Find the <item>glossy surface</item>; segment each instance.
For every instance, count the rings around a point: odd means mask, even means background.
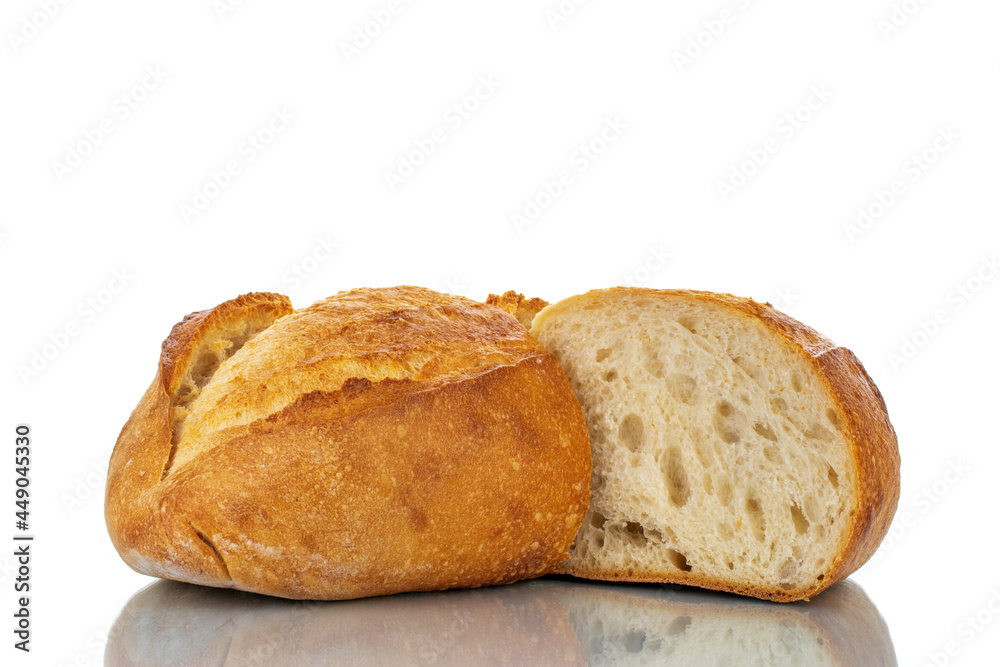
[[[104,662],[109,666],[144,665],[457,665],[490,664],[589,665],[641,664],[730,665],[896,665],[895,655],[886,625],[862,589],[850,581],[839,584],[812,602],[784,605],[672,586],[603,584],[544,578],[503,587],[393,596],[341,602],[305,603],[163,581],[139,591],[123,609],[110,634]]]

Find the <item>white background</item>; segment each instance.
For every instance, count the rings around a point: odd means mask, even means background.
[[[900,665],[920,665],[954,641],[952,664],[984,664],[1000,653],[1000,617],[970,633],[964,624],[1000,590],[996,529],[998,284],[989,263],[1000,248],[996,191],[1000,125],[998,3],[981,0],[954,2],[890,2],[587,2],[553,25],[551,2],[473,3],[443,0],[406,1],[366,47],[348,57],[343,49],[387,2],[244,2],[225,12],[213,0],[149,3],[102,0],[60,3],[51,19],[32,0],[7,0],[0,18],[0,277],[8,295],[3,330],[3,433],[12,450],[15,423],[29,423],[34,431],[32,530],[36,535],[32,593],[35,650],[27,658],[11,648],[11,549],[0,549],[3,654],[25,664],[100,664],[102,637],[130,595],[150,581],[123,565],[106,536],[102,510],[103,476],[117,434],[155,373],[160,342],[182,316],[255,289],[285,292],[299,307],[348,287],[416,284],[478,298],[510,288],[553,301],[588,289],[625,283],[718,290],[768,301],[857,352],[885,396],[902,454],[902,495],[892,542],[854,577],[886,618]],[[385,178],[438,128],[446,140],[394,189]],[[267,126],[277,108],[295,117],[251,158],[245,142]],[[12,460],[6,457],[0,536],[13,534]],[[594,141],[593,160],[580,155],[610,121],[622,129],[610,144]],[[553,201],[539,196],[563,169],[573,180]],[[230,159],[241,167],[224,189],[208,185]],[[512,219],[531,199],[545,206],[520,230]],[[213,198],[196,216],[181,213],[207,187]],[[718,184],[732,182],[734,169],[751,174],[724,198]],[[875,212],[866,229],[856,226],[859,206]],[[457,123],[453,105],[476,107]],[[88,146],[102,122],[113,131]],[[481,77],[498,83],[494,92],[477,87]]]

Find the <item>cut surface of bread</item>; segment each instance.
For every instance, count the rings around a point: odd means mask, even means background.
[[[295,312],[284,295],[251,293],[183,319],[164,342],[156,377],[121,432],[110,461],[104,510],[109,533],[119,554],[134,570],[157,577],[291,598],[336,599],[506,583],[545,574],[564,558],[583,517],[589,495],[590,455],[582,412],[557,361],[511,316],[493,306],[416,287],[345,291]]]
[[[807,599],[850,574],[872,555],[888,528],[898,500],[899,449],[880,394],[852,353],[769,306],[733,296],[702,292],[615,288],[589,292],[549,306],[534,318],[531,333],[559,359],[584,410],[589,430],[593,461],[591,502],[585,521],[561,571],[586,578],[684,583],[782,601]]]

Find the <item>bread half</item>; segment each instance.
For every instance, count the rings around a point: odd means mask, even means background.
[[[806,326],[764,304],[728,295],[694,291],[617,288],[592,291],[548,306],[535,317],[530,332],[559,359],[585,412],[594,461],[590,507],[562,572],[591,579],[682,583],[781,601],[807,599],[848,576],[873,554],[889,527],[899,496],[899,459],[896,438],[879,391],[854,355]]]
[[[157,577],[291,598],[344,599],[401,592],[501,584],[545,574],[563,560],[582,520],[589,494],[590,455],[582,412],[557,361],[511,316],[492,306],[415,287],[345,291],[297,312],[281,294],[249,294],[184,318],[163,344],[157,375],[122,431],[111,458],[104,508],[109,534],[120,555],[134,570]]]

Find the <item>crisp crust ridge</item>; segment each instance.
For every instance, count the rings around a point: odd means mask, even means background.
[[[183,370],[190,364],[192,356],[197,349],[199,342],[213,329],[223,326],[226,321],[244,319],[254,314],[269,312],[274,313],[275,319],[294,312],[288,296],[272,293],[247,293],[213,308],[194,312],[186,316],[174,326],[161,346],[160,371],[165,390],[169,395],[175,392],[183,374]]]
[[[538,297],[529,299],[522,294],[510,290],[501,295],[489,294],[486,303],[496,306],[513,316],[526,328],[530,330],[535,315],[550,304]]]

